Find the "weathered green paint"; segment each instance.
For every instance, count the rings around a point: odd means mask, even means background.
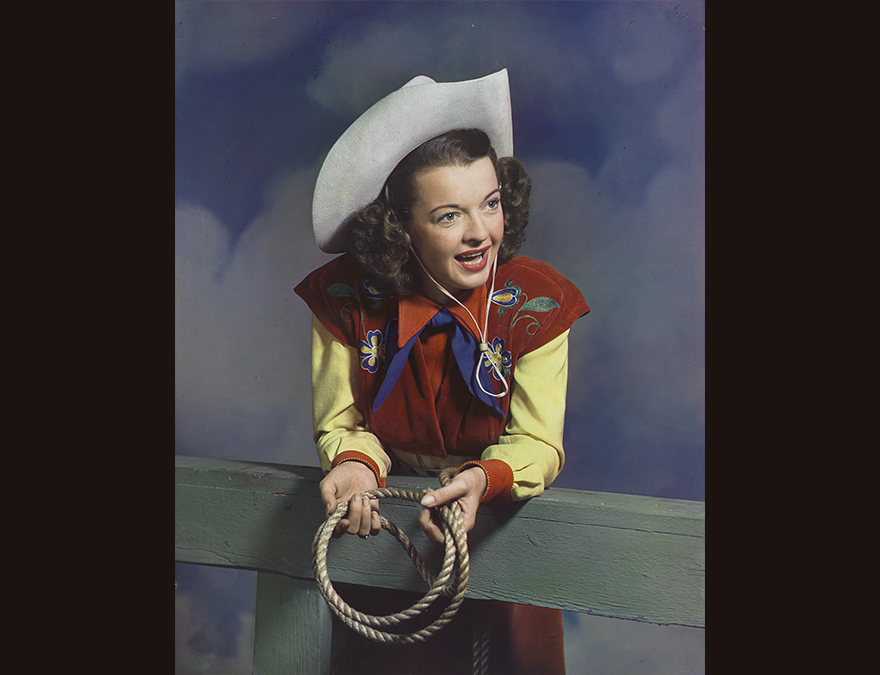
[[[704,627],[704,503],[552,488],[537,498],[509,506],[481,506],[478,524],[468,537],[471,564],[468,598],[490,598],[653,623]],[[310,545],[323,516],[317,484],[322,475],[320,469],[178,456],[176,460],[176,557],[178,561],[268,571],[312,582]],[[397,542],[386,534],[363,541],[353,536],[331,541],[328,560],[331,580],[380,587],[424,591],[425,585]],[[436,572],[442,547],[428,542],[416,523],[417,505],[382,499],[381,512],[404,530]],[[416,489],[436,485],[436,480],[424,478],[391,478],[388,485]]]
[[[331,612],[315,583],[310,580],[296,579],[269,572],[259,572],[257,579],[257,598],[254,622],[254,675],[286,675],[292,673],[326,673],[330,671],[332,624]]]

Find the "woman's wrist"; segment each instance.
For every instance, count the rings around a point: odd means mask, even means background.
[[[481,504],[493,501],[497,503],[508,503],[512,501],[511,492],[513,485],[513,472],[509,465],[502,460],[496,459],[474,460],[466,462],[459,467],[457,473],[476,467],[481,468],[485,474],[486,486],[480,498]]]
[[[349,463],[356,464],[363,466],[371,472],[376,480],[377,487],[382,488],[386,487],[386,479],[381,474],[379,466],[373,459],[366,455],[357,451],[344,451],[335,457],[330,468],[333,469],[343,464]]]
[[[478,489],[480,498],[478,502],[483,503],[488,492],[490,481],[489,475],[485,468],[480,464],[476,462],[470,462],[460,466],[455,475],[467,474],[475,479],[475,487]]]

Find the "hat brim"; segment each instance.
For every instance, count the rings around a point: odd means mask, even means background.
[[[373,105],[347,129],[330,150],[319,173],[313,197],[313,227],[317,245],[327,253],[344,253],[346,244],[345,225],[353,214],[376,199],[390,173],[405,156],[427,140],[454,129],[478,128],[487,134],[498,157],[511,156],[513,152],[512,119],[507,69],[485,77],[461,82],[439,83],[421,75]]]

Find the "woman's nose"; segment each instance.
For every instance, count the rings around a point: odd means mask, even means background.
[[[480,214],[477,214],[466,217],[467,226],[463,233],[464,237],[464,241],[471,242],[480,243],[484,241],[488,238],[489,229]]]

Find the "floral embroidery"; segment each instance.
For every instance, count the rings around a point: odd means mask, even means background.
[[[523,295],[522,288],[514,284],[512,278],[505,283],[504,288],[494,292],[491,297],[491,301],[499,305],[498,312],[499,316],[503,316],[509,308],[516,306],[520,299],[520,296]]]
[[[371,373],[375,373],[378,369],[380,363],[384,360],[385,346],[384,338],[380,330],[374,330],[367,333],[367,339],[360,342],[360,349],[361,367]]]
[[[507,308],[515,306],[517,303],[521,289],[516,286],[508,286],[494,292],[491,297],[491,301],[503,307]]]
[[[499,337],[494,337],[490,350],[484,353],[484,364],[496,380],[502,380],[497,371],[503,368],[505,374],[509,374],[509,369],[512,363],[510,350],[504,350],[504,340]]]
[[[555,299],[542,296],[530,300],[527,294],[523,292],[521,287],[515,285],[512,278],[505,283],[504,288],[492,293],[491,300],[499,305],[498,314],[503,316],[508,308],[515,307],[521,300],[525,302],[516,312],[508,327],[508,337],[510,337],[510,332],[518,322],[525,320],[529,321],[526,327],[526,332],[530,335],[534,335],[543,324],[535,315],[523,312],[535,312],[544,313],[549,312],[561,306]]]
[[[526,325],[526,332],[530,335],[534,335],[543,325],[534,314],[522,313],[525,312],[537,312],[544,313],[549,312],[561,306],[557,301],[552,298],[542,296],[527,301],[516,313],[509,326],[509,330],[513,330],[514,326],[519,322],[525,320],[531,322]],[[527,295],[523,294],[523,298],[527,299]]]
[[[387,299],[391,297],[390,295],[384,294],[374,286],[369,278],[366,278],[362,280],[360,285],[361,291],[366,298],[373,300]]]

